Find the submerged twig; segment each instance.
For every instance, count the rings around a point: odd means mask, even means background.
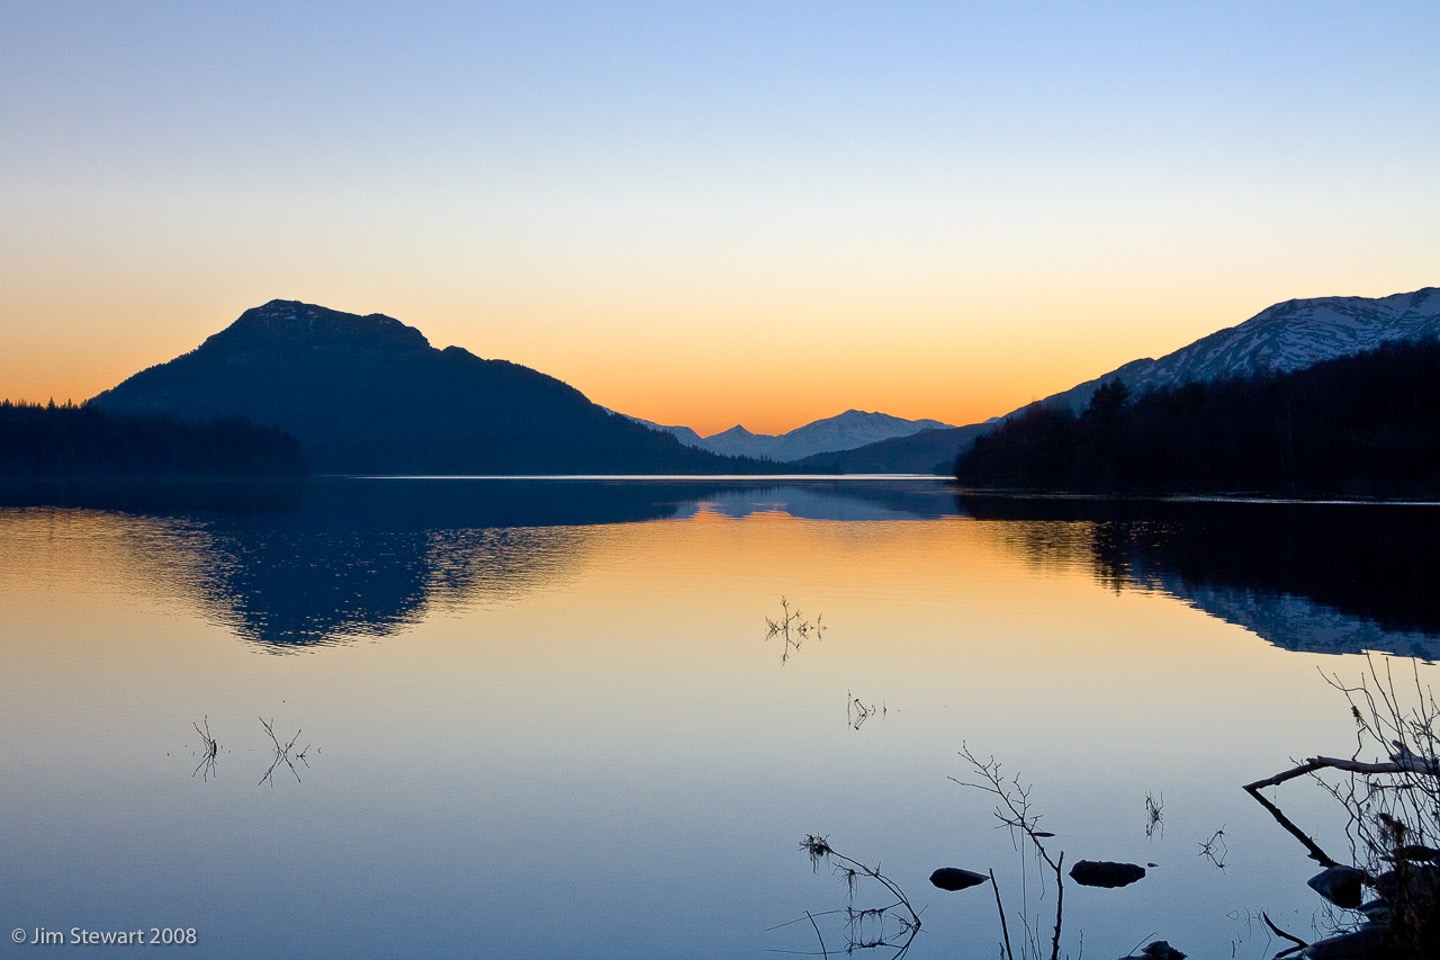
[[[192,778],[197,774],[202,774],[202,782],[207,782],[211,776],[219,776],[216,767],[218,755],[218,744],[216,740],[209,732],[208,715],[203,718],[204,728],[192,721],[192,726],[202,738],[202,758],[192,774]]]
[[[263,784],[268,781],[274,786],[273,773],[283,763],[295,777],[298,783],[302,780],[293,762],[297,760],[308,767],[307,755],[309,748],[309,744],[297,752],[293,749],[302,731],[298,730],[288,742],[283,743],[273,730],[273,719],[268,722],[260,717],[260,723],[272,741],[274,748],[274,759],[259,783]]]
[[[805,640],[810,638],[823,639],[824,628],[822,624],[823,614],[817,615],[814,621],[807,621],[799,609],[791,610],[787,598],[781,597],[782,617],[778,620],[766,617],[768,631],[766,640],[779,636],[783,641],[782,664],[787,663],[792,653],[798,651]]]
[[[859,949],[892,948],[891,960],[904,957],[921,927],[921,918],[904,892],[895,881],[881,872],[878,865],[873,867],[837,852],[829,845],[827,837],[811,834],[801,840],[800,847],[809,858],[814,871],[821,860],[828,860],[834,863],[836,871],[846,882],[848,894],[853,900],[859,879],[873,880],[886,890],[894,901],[883,906],[857,909],[850,905],[842,912],[846,915],[847,954]],[[897,928],[893,934],[886,931],[886,920],[895,922]],[[806,912],[819,937],[820,932],[811,914]],[[822,937],[821,942],[822,953],[827,952]]]

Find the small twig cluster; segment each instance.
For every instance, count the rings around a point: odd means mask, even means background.
[[[791,654],[799,650],[803,642],[812,637],[818,640],[823,638],[824,628],[821,621],[824,615],[817,615],[814,621],[806,620],[799,609],[791,610],[788,599],[782,596],[781,600],[782,614],[779,620],[766,616],[766,620],[768,631],[766,641],[778,637],[783,640],[782,664],[788,662]]]
[[[1226,860],[1228,856],[1228,845],[1225,839],[1225,831],[1223,826],[1212,833],[1210,837],[1203,841],[1199,841],[1199,856],[1207,858],[1219,869],[1223,871],[1226,867]]]
[[[858,731],[865,722],[875,715],[884,716],[888,714],[888,707],[883,703],[878,706],[873,703],[867,704],[847,690],[847,723],[853,729]]]
[[[260,782],[262,784],[268,781],[274,786],[273,773],[283,763],[295,777],[298,782],[302,782],[294,762],[299,761],[308,768],[307,754],[309,749],[309,744],[298,751],[294,749],[300,735],[300,730],[287,742],[282,743],[273,730],[273,719],[268,722],[260,717],[260,723],[274,745],[274,758]]]
[[[829,845],[827,837],[811,834],[802,839],[800,847],[810,859],[812,870],[817,870],[821,861],[829,861],[834,865],[836,873],[845,881],[850,902],[843,910],[823,912],[817,916],[839,915],[845,918],[846,942],[844,949],[847,954],[862,949],[891,949],[890,960],[899,960],[907,953],[921,927],[921,918],[903,890],[876,866],[872,867],[837,852]],[[854,901],[862,881],[875,881],[886,893],[888,902],[880,906],[857,908]],[[828,957],[828,951],[814,914],[807,912],[806,917],[815,929],[822,955]]]
[[[1157,835],[1163,839],[1164,832],[1163,819],[1163,795],[1157,800],[1153,793],[1147,791],[1145,802],[1146,823],[1145,832],[1147,839],[1152,839]]]
[[[203,718],[203,730],[199,723],[192,722],[193,727],[202,739],[201,760],[192,773],[192,777],[198,774],[202,775],[202,781],[208,782],[210,776],[217,776],[218,743],[209,731],[208,715]]]
[[[993,757],[982,761],[963,744],[960,754],[971,766],[979,778],[975,782],[949,778],[954,782],[995,796],[999,800],[993,814],[1011,832],[1012,840],[1018,847],[1027,840],[1037,858],[1049,868],[1055,885],[1055,906],[1053,930],[1049,946],[1051,960],[1059,960],[1064,908],[1064,852],[1053,857],[1042,842],[1055,834],[1039,829],[1040,815],[1031,810],[1030,799],[1031,786],[1022,784],[1017,777],[1004,777],[1000,762]],[[1042,956],[1042,944],[1038,914],[1032,919],[1028,902],[1028,885],[1022,879],[1022,907],[1019,915],[1026,936],[1021,949],[1022,957]],[[1005,960],[1015,960],[1005,913],[998,885],[991,870],[990,875],[1001,920]]]

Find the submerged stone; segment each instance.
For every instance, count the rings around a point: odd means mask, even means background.
[[[1440,909],[1440,867],[1427,864],[1406,864],[1396,869],[1386,872],[1375,879],[1375,888],[1382,898],[1393,905],[1404,903],[1413,905],[1424,904],[1435,905]]]
[[[930,876],[930,882],[938,888],[948,891],[958,891],[984,883],[990,878],[986,875],[960,868],[950,867],[936,869]]]
[[[1367,925],[1353,932],[1317,941],[1305,948],[1301,955],[1308,960],[1389,960],[1394,956],[1387,931],[1382,927]]]
[[[1075,863],[1070,872],[1070,876],[1077,884],[1094,887],[1113,888],[1125,886],[1137,881],[1146,875],[1146,869],[1136,864],[1105,861],[1094,861],[1082,860]]]
[[[1120,960],[1185,960],[1186,954],[1170,946],[1169,941],[1157,940],[1147,945],[1137,954],[1126,957]]]
[[[1332,866],[1308,880],[1307,884],[1329,902],[1346,909],[1354,909],[1360,907],[1363,901],[1362,888],[1367,878],[1366,872],[1353,867],[1341,866]]]

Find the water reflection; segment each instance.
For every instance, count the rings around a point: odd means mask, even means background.
[[[579,529],[554,528],[539,530],[297,529],[290,524],[242,529],[216,524],[208,529],[209,537],[189,538],[198,594],[209,614],[245,639],[279,648],[313,646],[362,637],[387,637],[423,619],[432,607],[449,603],[508,601],[560,576],[585,555],[585,534]]]
[[[703,512],[739,516],[770,512],[835,519],[920,519],[955,509],[942,485],[826,482],[803,486],[741,481],[520,480],[455,478],[319,479],[301,488],[209,488],[174,498],[114,497],[108,488],[77,500],[146,515],[145,534],[131,544],[132,557],[154,583],[165,583],[203,606],[207,616],[270,651],[281,651],[398,634],[437,607],[511,602],[548,585],[564,582],[584,561],[597,528],[608,524],[692,518]]]
[[[1288,650],[1325,653],[1382,652],[1440,660],[1440,597],[1428,580],[1440,534],[1440,506],[1121,501],[958,495],[944,482],[912,480],[683,478],[670,480],[415,478],[373,479],[316,478],[302,487],[210,488],[181,495],[104,492],[96,503],[138,514],[127,551],[149,580],[175,589],[237,635],[275,652],[400,633],[438,608],[509,603],[572,578],[586,562],[602,526],[624,523],[782,515],[800,519],[865,523],[949,519],[999,520],[994,536],[1037,566],[1083,564],[1109,589],[1161,591]]]
[[[960,495],[959,508],[976,519],[1026,521],[1006,528],[1016,547],[1037,565],[1065,558],[1089,563],[1097,580],[1112,588],[1162,591],[1222,620],[1242,626],[1275,645],[1293,651],[1336,654],[1378,651],[1433,661],[1440,657],[1440,599],[1431,578],[1440,537],[1440,506],[1388,504],[1322,504],[1202,501],[1114,501]]]
[[[15,925],[123,924],[162,918],[202,928],[205,956],[397,956],[453,956],[478,943],[511,956],[758,957],[769,947],[817,948],[810,922],[767,935],[765,927],[846,901],[829,876],[812,880],[793,842],[817,826],[918,896],[926,931],[911,956],[993,956],[995,915],[983,896],[947,899],[924,882],[937,865],[1013,864],[1009,839],[981,826],[990,802],[946,781],[966,740],[1040,775],[1046,816],[1077,831],[1065,849],[1135,862],[1164,861],[1130,901],[1066,895],[1067,924],[1113,958],[1155,928],[1197,956],[1268,956],[1225,922],[1226,911],[1263,908],[1290,930],[1311,913],[1300,855],[1236,786],[1295,752],[1344,749],[1354,732],[1307,657],[1275,655],[1250,637],[1129,585],[1142,573],[1117,529],[1097,565],[1093,519],[990,522],[963,517],[946,486],[734,484],[538,484],[526,489],[490,483],[394,481],[318,487],[292,510],[141,515],[62,510],[0,511],[0,607],[11,688],[0,704],[0,806],[17,825],[4,839]],[[782,669],[779,641],[764,644],[764,615],[783,617],[782,595],[828,631]],[[769,514],[818,511],[827,488],[838,510],[930,501],[874,522],[771,521]],[[1171,800],[1163,835],[1144,836],[1140,807],[1148,791]],[[1225,873],[1195,853],[1218,827],[1235,833]],[[218,740],[219,779],[189,781],[207,736]],[[308,656],[254,656],[303,642],[353,645]],[[1021,551],[1025,541],[1062,570],[1039,576]],[[1090,571],[1122,580],[1120,597],[1097,587]],[[247,639],[197,625],[197,609]],[[530,915],[565,918],[563,924],[514,924]],[[261,787],[277,748],[293,750]],[[832,951],[845,932],[818,922]],[[755,519],[729,522],[723,502]]]
[[[268,782],[273,788],[275,772],[283,766],[294,776],[296,783],[302,782],[296,763],[309,768],[308,756],[310,745],[296,748],[302,732],[298,729],[295,734],[287,740],[277,736],[273,729],[274,721],[267,721],[262,718],[260,722],[273,745],[273,757],[269,766],[259,782],[262,786]]]
[[[201,758],[192,774],[192,778],[198,775],[202,776],[202,781],[207,782],[213,777],[217,776],[218,752],[218,744],[214,736],[210,733],[208,716],[205,716],[203,730],[199,723],[192,724],[202,740]]]
[[[956,515],[955,505],[945,485],[935,482],[895,481],[822,480],[799,483],[750,486],[715,492],[678,505],[675,516],[686,519],[704,511],[740,520],[758,514],[780,514],[799,519],[843,521],[875,521],[937,519]]]

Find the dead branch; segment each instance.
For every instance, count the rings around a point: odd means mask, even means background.
[[[1361,774],[1415,774],[1440,777],[1440,764],[1406,750],[1397,751],[1389,762],[1366,762],[1349,759],[1316,756],[1293,768],[1244,786],[1248,792],[1270,786],[1276,786],[1289,780],[1326,768]]]
[[[1258,781],[1254,783],[1245,785],[1243,789],[1265,808],[1282,828],[1293,835],[1309,852],[1310,858],[1326,867],[1340,866],[1339,862],[1330,857],[1314,840],[1292,821],[1273,803],[1260,792],[1261,787],[1269,785],[1266,781]]]

